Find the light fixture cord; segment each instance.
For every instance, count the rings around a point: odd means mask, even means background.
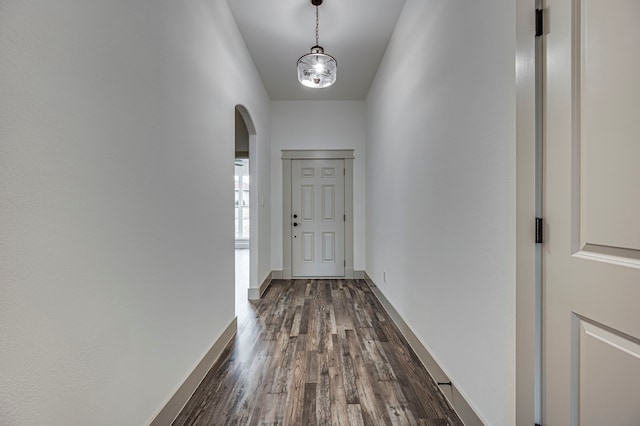
[[[316,27],[315,31],[316,45],[317,47],[319,44],[319,17],[318,6],[316,3]]]

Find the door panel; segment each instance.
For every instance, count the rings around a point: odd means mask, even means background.
[[[638,425],[640,421],[636,390],[640,374],[640,311],[637,306],[640,299],[640,158],[640,51],[637,47],[640,31],[635,21],[640,14],[640,0],[558,0],[548,2],[550,24],[546,42],[544,176],[544,213],[547,226],[543,257],[543,414],[545,425]]]
[[[576,77],[580,84],[576,94],[580,127],[578,138],[580,152],[581,184],[581,246],[587,245],[636,250],[635,259],[640,252],[640,226],[629,228],[629,224],[637,224],[640,217],[640,203],[628,200],[640,200],[640,88],[638,81],[640,68],[640,27],[637,22],[640,17],[640,0],[603,1],[599,0],[583,0],[578,6],[582,9],[578,31],[580,40],[578,47],[580,74]]]
[[[640,415],[640,407],[637,396],[637,388],[640,381],[640,370],[637,366],[640,355],[640,345],[637,340],[617,333],[597,324],[578,318],[576,325],[580,343],[579,358],[574,361],[580,365],[579,381],[574,385],[580,387],[573,392],[580,395],[580,424],[597,426],[604,425],[636,425]],[[617,368],[609,368],[612,364]]]
[[[302,246],[302,250],[301,261],[307,263],[314,262],[315,258],[314,250],[315,246],[315,242],[314,240],[315,234],[311,232],[301,232]]]
[[[336,221],[335,200],[335,194],[336,190],[334,185],[323,185],[322,190],[322,211],[323,213],[322,220],[326,222]]]
[[[334,232],[323,232],[323,262],[336,262],[336,236]]]
[[[291,214],[292,238],[292,276],[344,276],[344,160],[292,160],[292,209]]]
[[[300,189],[301,203],[301,208],[300,210],[302,221],[309,222],[313,222],[315,210],[314,205],[315,198],[314,189],[314,185],[302,185]]]

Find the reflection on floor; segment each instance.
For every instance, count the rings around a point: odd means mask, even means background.
[[[249,274],[250,264],[250,249],[235,249],[235,309],[236,315],[238,315],[245,310],[248,303]]]

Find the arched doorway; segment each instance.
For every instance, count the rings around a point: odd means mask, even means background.
[[[234,210],[236,261],[235,269],[236,273],[236,314],[241,305],[246,302],[252,288],[256,288],[258,257],[257,242],[258,238],[257,231],[257,197],[256,193],[257,185],[256,179],[257,175],[256,146],[256,133],[255,126],[247,109],[241,105],[235,105],[235,138],[234,197],[235,203]]]

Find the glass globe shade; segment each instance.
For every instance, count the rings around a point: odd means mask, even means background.
[[[307,87],[316,88],[322,88],[330,86],[335,83],[337,71],[337,62],[331,55],[325,54],[323,48],[319,46],[314,46],[308,54],[304,55],[298,60],[297,65],[298,79],[301,84]]]

